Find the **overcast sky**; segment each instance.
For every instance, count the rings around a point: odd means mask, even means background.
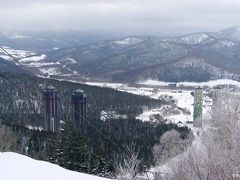
[[[184,33],[200,31],[216,31],[228,27],[240,24],[240,0],[0,0],[0,29],[13,31],[20,30],[64,30],[68,29],[93,32],[96,31],[108,31],[113,32],[150,34],[173,33]]]

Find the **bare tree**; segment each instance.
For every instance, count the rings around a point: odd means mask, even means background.
[[[181,137],[181,134],[175,130],[171,130],[163,134],[163,135],[160,139],[160,140],[159,144],[155,145],[153,152],[154,158],[156,162],[158,165],[163,163],[168,159],[174,157],[179,154],[183,152],[190,143],[191,139],[190,138],[185,140],[184,141]]]
[[[165,179],[169,179],[190,180],[194,179],[199,180],[217,180],[234,179],[239,178],[240,170],[240,102],[240,96],[233,93],[219,93],[214,103],[212,118],[209,121],[208,127],[203,133],[202,137],[197,141],[184,153],[175,161],[170,165],[169,170],[170,173],[164,176]]]
[[[139,167],[141,162],[142,161],[138,159],[139,152],[139,148],[137,151],[134,144],[131,145],[126,147],[125,146],[125,151],[122,156],[120,161],[118,162],[117,167],[117,179],[120,180],[138,180],[137,175],[139,172]]]

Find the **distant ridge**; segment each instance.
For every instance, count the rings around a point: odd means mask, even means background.
[[[29,68],[33,68],[37,74],[57,78],[82,81],[86,80],[120,82],[126,82],[130,83],[150,79],[155,79],[163,81],[177,82],[182,81],[195,81],[199,82],[223,78],[229,78],[235,80],[240,80],[240,26],[236,26],[216,32],[204,32],[194,33],[173,37],[139,36],[129,36],[121,38],[117,38],[112,40],[104,40],[92,43],[81,45],[72,44],[71,47],[55,47],[51,50],[47,45],[45,51],[41,48],[32,50],[37,54],[41,53],[44,58],[35,62],[31,61],[31,56],[27,61],[21,62]],[[18,37],[27,37],[29,36],[16,36]],[[17,42],[15,45],[19,45]]]

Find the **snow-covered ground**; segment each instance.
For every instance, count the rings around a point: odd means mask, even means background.
[[[65,65],[68,64],[73,64],[77,61],[71,58],[67,58],[63,60],[54,62],[56,61],[48,61],[47,56],[48,55],[43,54],[39,54],[33,51],[19,50],[4,46],[2,46],[6,51],[5,53],[2,49],[0,49],[0,57],[6,60],[12,61],[12,58],[6,54],[6,52],[7,52],[14,57],[19,60],[20,63],[28,67],[38,68],[39,72],[41,72],[43,74],[47,74],[48,76],[53,75],[63,75],[62,69],[69,72],[67,75],[65,72],[64,76],[69,76],[77,74],[77,72],[72,70]]]
[[[173,83],[175,82],[169,82],[153,80],[150,79],[148,80],[137,83],[140,85],[151,86],[155,86],[159,87],[163,86],[167,86],[175,84],[177,88],[178,87],[193,87],[191,88],[198,87],[207,87],[212,88],[219,85],[226,85],[240,87],[240,82],[235,80],[229,79],[221,79],[213,80],[205,82],[179,82]],[[116,89],[117,88],[121,88],[125,89],[128,88],[132,88],[125,84],[119,83],[98,82],[97,82],[86,82],[86,84],[102,87],[107,87]]]
[[[85,83],[92,86],[107,87],[115,89],[119,88],[123,87],[121,86],[127,87],[127,86],[121,83],[114,83],[100,82],[87,82]]]
[[[128,37],[114,42],[115,44],[122,45],[131,45],[139,43],[143,41],[142,39],[135,37]]]
[[[204,87],[213,87],[219,85],[233,85],[239,87],[240,87],[240,82],[234,80],[228,79],[216,79],[218,80],[214,80],[205,82],[180,82],[174,83],[170,82],[166,82],[154,80],[147,80],[143,82],[139,82],[139,84],[145,85],[158,86],[168,86],[170,84],[176,84],[177,87],[183,86],[186,87],[195,87],[199,86]]]
[[[19,60],[19,62],[23,64],[24,65],[35,67],[37,67],[46,66],[47,64],[42,61],[45,60],[47,56],[44,54],[37,54],[36,52],[23,50],[19,50],[10,48],[11,47],[1,46],[7,51],[5,52],[1,49],[0,50],[0,57],[6,60],[12,61],[13,60],[12,57],[8,56],[6,53],[7,52],[14,57]]]
[[[61,73],[58,68],[53,67],[50,67],[46,68],[40,68],[39,70],[44,74],[48,74],[48,76],[51,75],[57,75],[61,74]]]
[[[10,39],[18,39],[22,40],[23,39],[27,39],[31,38],[31,37],[23,35],[16,34],[12,34],[14,35],[7,37]]]
[[[164,86],[168,86],[168,85],[173,83],[169,82],[161,81],[153,80],[150,79],[148,80],[137,83],[140,84],[145,85],[149,85]]]
[[[0,46],[3,48],[10,54],[17,58],[23,58],[27,56],[34,55],[36,54],[30,51],[21,50],[13,49],[9,47],[5,46]],[[6,54],[1,48],[0,51],[0,57],[1,57],[7,60],[11,58],[10,57],[6,55]]]
[[[67,170],[56,165],[46,162],[42,161],[38,161],[22,155],[8,152],[9,153],[0,153],[0,179],[3,180],[15,180],[19,179],[20,180],[47,180],[51,179],[62,180],[108,180],[105,178],[94,176]]]
[[[9,48],[11,47],[2,46],[7,52],[16,58],[22,58],[30,56],[33,56],[37,54],[31,51],[20,50]],[[6,54],[1,48],[0,51],[0,57],[7,60],[12,60],[10,59],[12,58],[7,55]]]
[[[46,58],[46,55],[42,54],[40,55],[38,55],[30,57],[22,58],[20,61],[21,63],[34,62],[40,61]]]

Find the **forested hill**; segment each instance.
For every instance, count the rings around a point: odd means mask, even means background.
[[[103,88],[69,82],[39,78],[34,76],[23,74],[15,74],[5,73],[3,77],[0,77],[0,131],[4,132],[5,141],[2,149],[8,151],[15,151],[32,157],[51,162],[68,169],[108,177],[115,178],[116,168],[116,163],[125,151],[124,147],[134,144],[136,148],[135,150],[139,151],[139,159],[142,159],[141,166],[141,171],[154,164],[154,160],[152,151],[154,146],[159,143],[160,137],[166,132],[175,128],[181,134],[182,139],[188,138],[190,130],[186,127],[181,127],[171,124],[153,124],[149,122],[143,122],[134,118],[138,114],[142,113],[142,106],[146,105],[150,108],[163,105],[165,102],[114,90],[109,88]],[[43,99],[42,95],[44,84],[54,86],[58,92],[58,105],[59,119],[66,122],[62,124],[60,133],[51,133],[35,130],[31,130],[23,127],[28,125],[35,126],[42,126],[44,121]],[[88,134],[87,138],[82,137],[78,130],[72,126],[71,117],[71,103],[70,99],[72,92],[78,89],[83,89],[87,95],[87,108]],[[106,121],[100,121],[100,114],[102,110],[113,110],[120,114],[128,115],[128,119],[113,119]],[[0,139],[2,138],[0,132]]]
[[[2,121],[12,122],[19,124],[37,126],[41,126],[43,122],[44,118],[43,99],[42,95],[44,84],[53,86],[57,89],[58,97],[58,106],[59,118],[64,121],[71,118],[71,103],[70,98],[73,91],[80,89],[84,90],[87,95],[87,103],[88,119],[91,121],[98,121],[100,118],[100,112],[103,110],[113,110],[121,114],[125,114],[130,117],[134,117],[142,112],[142,106],[145,105],[152,107],[161,106],[163,102],[149,98],[118,91],[108,88],[103,88],[69,82],[48,79],[44,80],[43,78],[34,77],[30,75],[21,74],[4,73],[8,80],[1,77],[0,82],[0,116]]]
[[[8,61],[0,57],[0,72],[12,72],[17,73],[15,72],[22,73],[23,73],[23,70],[17,66],[11,61]]]

